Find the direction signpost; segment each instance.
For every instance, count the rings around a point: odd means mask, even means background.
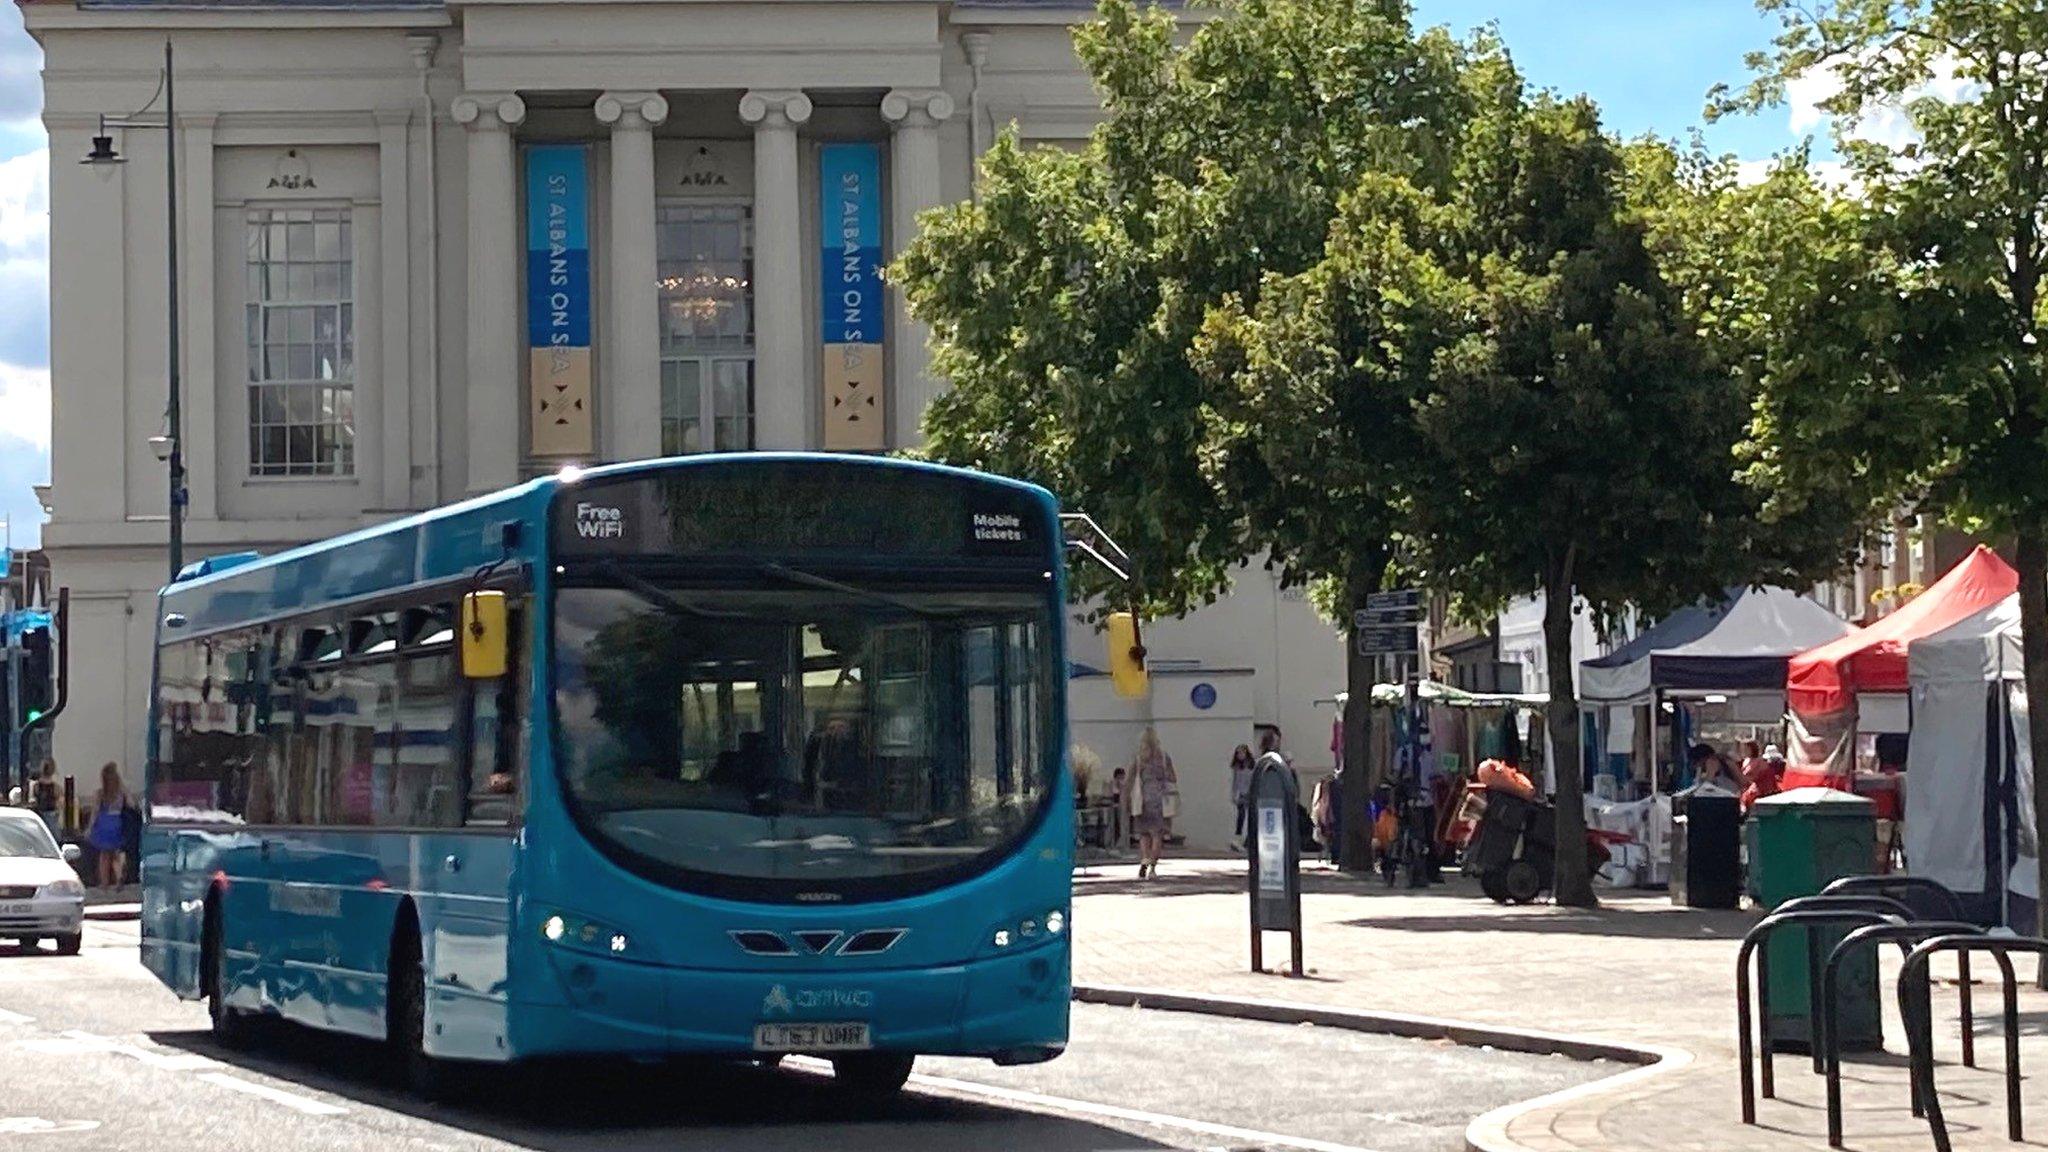
[[[1405,828],[1404,843],[1399,847],[1409,870],[1411,887],[1424,883],[1429,870],[1424,859],[1428,850],[1431,807],[1419,769],[1424,714],[1418,694],[1420,644],[1419,625],[1426,611],[1421,589],[1409,588],[1369,594],[1363,607],[1353,612],[1354,642],[1358,655],[1388,661],[1394,665],[1390,678],[1401,675],[1406,687],[1401,727],[1402,745],[1395,768],[1395,791]],[[1402,676],[1404,662],[1412,671]]]

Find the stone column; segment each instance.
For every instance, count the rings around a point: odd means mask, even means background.
[[[799,90],[756,90],[747,92],[738,103],[741,119],[754,126],[755,203],[754,208],[755,446],[767,450],[802,450],[811,446],[812,433],[807,396],[807,349],[811,346],[804,328],[802,228],[796,129],[810,118],[813,103]]]
[[[891,256],[901,252],[915,235],[917,214],[941,203],[942,191],[937,126],[951,116],[955,104],[946,92],[926,89],[897,89],[886,94],[881,101],[881,114],[893,126],[891,186]],[[937,386],[928,369],[928,327],[909,317],[900,289],[889,289],[893,319],[889,357],[893,387],[891,413],[894,448],[914,447],[921,443],[920,424],[925,409],[936,394]]]
[[[604,92],[595,102],[596,119],[611,126],[607,313],[609,341],[605,351],[601,407],[610,425],[605,431],[615,459],[642,459],[661,455],[660,343],[653,129],[666,119],[670,106],[657,92]]]
[[[220,465],[237,452],[245,462],[248,449],[246,425],[222,424],[219,415],[223,405],[230,414],[239,410],[233,402],[224,402],[216,345],[216,251],[215,142],[217,115],[179,116],[182,233],[181,250],[181,334],[183,394],[181,417],[187,447],[182,460],[186,469],[187,522],[217,519]],[[246,383],[229,378],[226,387],[246,390]],[[230,242],[243,243],[239,235]]]
[[[414,373],[412,367],[413,278],[411,216],[411,109],[378,110],[375,115],[379,130],[380,203],[378,217],[380,347],[371,355],[362,341],[358,340],[357,380],[364,379],[364,364],[375,363],[380,413],[381,491],[373,503],[366,487],[365,506],[397,511],[411,507]],[[363,456],[358,454],[358,468],[363,468]]]
[[[526,107],[517,95],[506,93],[464,93],[451,103],[453,119],[467,128],[467,340],[466,345],[468,490],[472,493],[491,491],[516,483],[522,455],[521,415],[526,403],[521,386],[518,255],[521,241],[517,209],[516,168],[512,130],[525,119]]]

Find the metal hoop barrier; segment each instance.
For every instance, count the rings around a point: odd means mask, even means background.
[[[2048,939],[1980,934],[1941,936],[1921,942],[1908,954],[1897,981],[1897,999],[1907,1030],[1911,1076],[1921,1098],[1936,1152],[1951,1152],[1952,1147],[1934,1079],[1930,998],[1925,992],[1929,959],[1938,952],[1991,952],[2000,967],[2002,980],[2007,1124],[2009,1141],[2023,1141],[2017,994],[2017,983],[2010,957],[2015,951],[2048,958]]]
[[[1823,894],[1815,896],[1793,898],[1782,903],[1773,911],[1773,915],[1786,912],[1818,910],[1841,910],[1866,911],[1898,917],[1907,922],[1919,921],[1918,914],[1901,900],[1878,894]],[[1824,960],[1817,937],[1809,927],[1807,937],[1809,1044],[1813,1074],[1820,1075],[1824,1070],[1821,1045],[1822,1006],[1818,997]]]
[[[1880,895],[1902,900],[1909,894],[1931,896],[1940,906],[1934,918],[1965,923],[1970,922],[1959,896],[1945,884],[1926,877],[1899,875],[1863,875],[1838,878],[1823,888],[1821,895]]]
[[[1978,927],[1983,926],[1972,924],[1960,897],[1952,888],[1932,878],[1892,874],[1843,877],[1832,882],[1823,889],[1822,895],[1875,894],[1889,896],[1909,904],[1915,903],[1908,897],[1917,896],[1929,898],[1919,902],[1923,907],[1931,902],[1934,906],[1931,917],[1921,918],[1916,911],[1916,920],[1941,919]],[[1965,952],[1957,955],[1959,986],[1965,1020],[1970,1019],[1973,984],[1969,954]],[[1962,1039],[1962,1059],[1966,1066],[1975,1067],[1974,1033],[1966,1026]],[[1917,1091],[1915,1097],[1915,1116],[1919,1115]]]
[[[1775,1097],[1772,1036],[1770,1030],[1768,949],[1759,948],[1780,928],[1801,927],[1808,933],[1809,972],[1820,967],[1813,954],[1813,929],[1819,925],[1844,924],[1859,926],[1903,924],[1908,917],[1879,910],[1833,906],[1774,911],[1746,933],[1738,953],[1737,970],[1738,1047],[1742,1123],[1755,1124],[1757,1084],[1751,1065],[1756,1048],[1752,1045],[1750,963],[1753,953],[1759,994],[1755,997],[1758,1010],[1757,1043],[1762,1048],[1759,1061],[1762,1097]],[[1860,901],[1884,898],[1852,897],[1813,897],[1788,902],[1781,908],[1810,901]],[[1809,1002],[1817,1001],[1818,979],[1809,984]],[[1818,1023],[1813,1037],[1818,1048]],[[1818,1020],[1817,1008],[1811,1018]]]
[[[1909,954],[1912,945],[1933,937],[1982,934],[1981,927],[1961,921],[1925,921],[1905,924],[1883,924],[1855,929],[1834,947],[1826,961],[1820,986],[1822,1030],[1816,1052],[1824,1052],[1828,1141],[1830,1147],[1841,1148],[1843,1143],[1843,1118],[1840,1093],[1841,1056],[1836,1027],[1839,1010],[1838,988],[1841,965],[1856,948],[1890,942],[1898,945],[1902,954]],[[1961,987],[1960,1011],[1967,1063],[1973,1058],[1967,1039],[1973,1031],[1969,986]],[[1911,1083],[1912,1111],[1915,1117],[1924,1115],[1919,1083],[1915,1080]],[[1924,999],[1931,996],[1924,968],[1919,993]],[[1908,1016],[1905,1024],[1910,1031],[1916,1021]]]

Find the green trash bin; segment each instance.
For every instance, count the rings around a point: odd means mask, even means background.
[[[1762,908],[1769,910],[1790,899],[1819,894],[1833,879],[1872,873],[1875,859],[1875,805],[1871,800],[1835,789],[1807,786],[1757,800],[1747,827],[1751,891]],[[1810,997],[1806,928],[1780,928],[1768,943],[1770,1032],[1777,1051],[1811,1052]],[[1882,1049],[1882,1019],[1875,949],[1865,949],[1845,962],[1839,976],[1838,1022],[1843,1052]],[[1812,930],[1821,961],[1854,926],[1845,924]]]

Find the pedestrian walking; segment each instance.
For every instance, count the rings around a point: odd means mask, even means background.
[[[1318,780],[1314,788],[1311,808],[1316,840],[1322,846],[1326,860],[1332,864],[1338,863],[1338,834],[1337,830],[1339,777],[1342,773],[1334,773]]]
[[[39,775],[32,783],[30,799],[31,807],[42,816],[53,837],[61,840],[63,832],[60,819],[62,796],[57,777],[57,769],[53,759],[46,759],[43,763]]]
[[[1156,878],[1156,869],[1163,852],[1170,822],[1177,814],[1178,802],[1177,774],[1170,757],[1164,753],[1154,729],[1148,725],[1141,735],[1138,754],[1128,784],[1129,806],[1140,847],[1139,878]]]
[[[109,761],[102,767],[100,787],[95,797],[94,814],[88,826],[87,841],[97,854],[96,867],[100,887],[117,887],[125,874],[126,812],[131,806],[116,764]]]
[[[1111,843],[1116,854],[1120,857],[1128,845],[1131,834],[1129,813],[1126,803],[1126,791],[1127,771],[1123,766],[1113,770],[1109,793],[1111,826]]]
[[[1248,817],[1250,793],[1254,767],[1254,758],[1248,745],[1240,744],[1233,751],[1230,768],[1230,782],[1235,810],[1235,824],[1233,848],[1240,847],[1245,837]]]

